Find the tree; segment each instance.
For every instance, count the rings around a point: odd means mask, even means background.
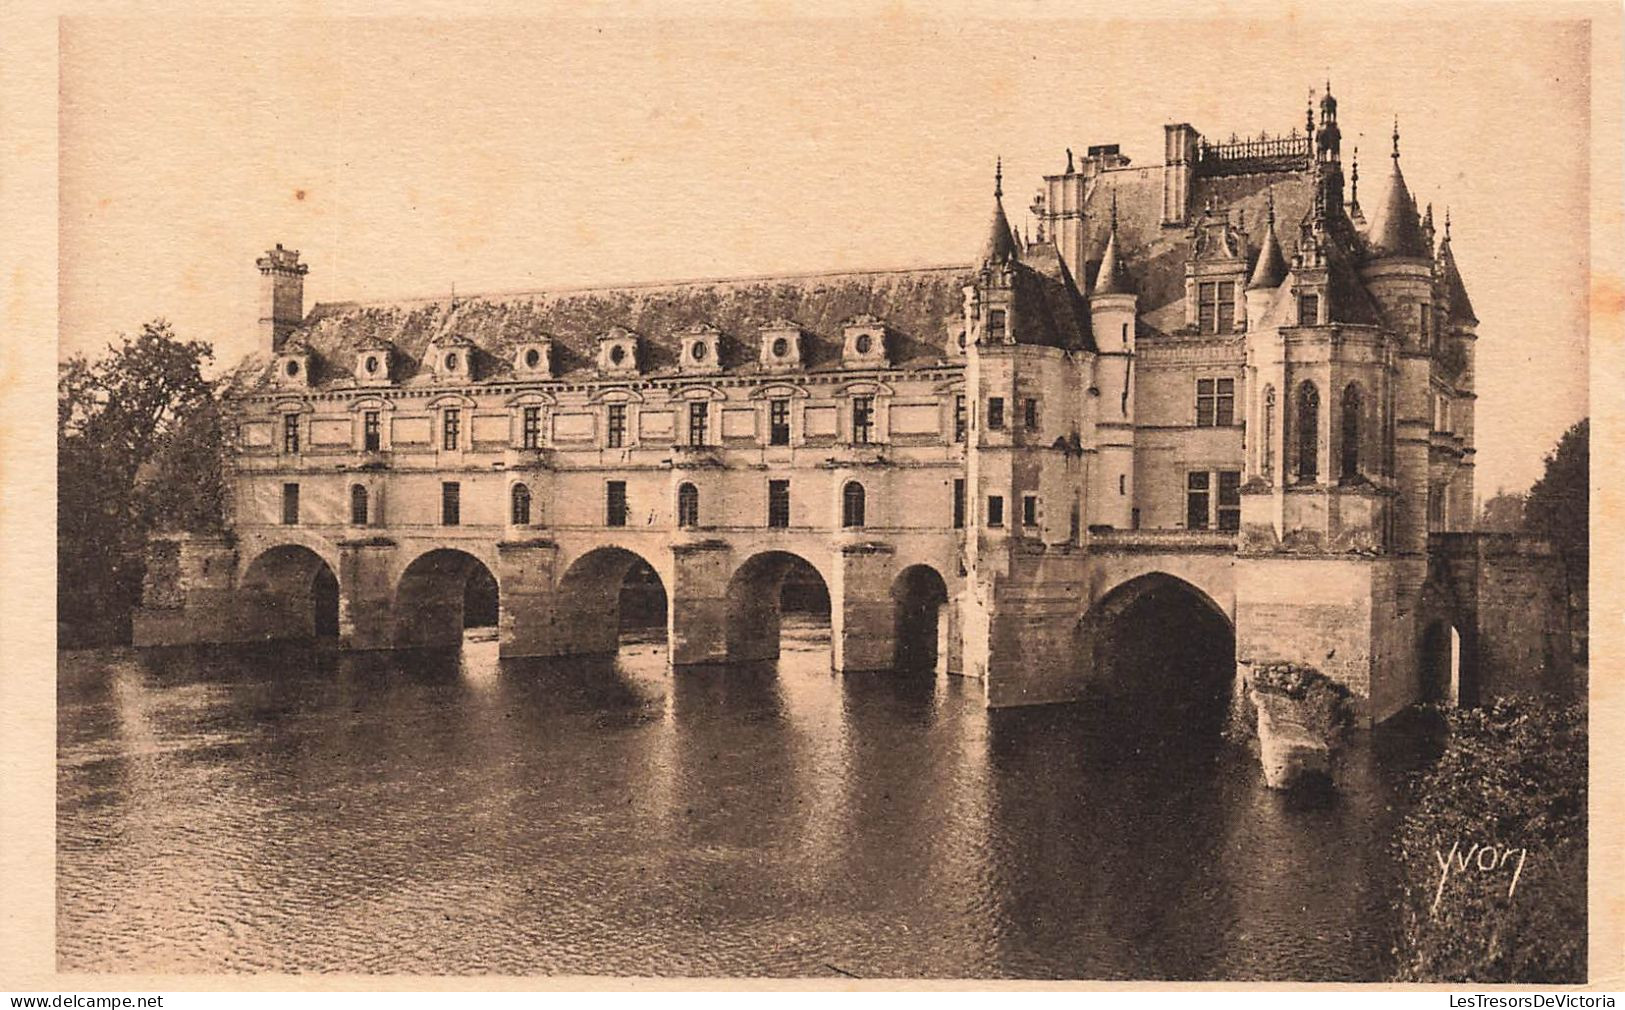
[[[1583,659],[1588,650],[1588,620],[1587,591],[1589,568],[1589,419],[1582,419],[1566,431],[1553,450],[1545,457],[1545,471],[1528,493],[1525,511],[1524,531],[1551,540],[1562,558],[1576,654]]]
[[[1525,497],[1521,494],[1498,491],[1496,495],[1484,502],[1478,528],[1490,532],[1515,533],[1520,531],[1524,524]]]
[[[1589,491],[1589,419],[1582,419],[1565,432],[1552,452],[1545,457],[1545,471],[1532,487],[1528,495],[1525,518],[1525,531],[1545,537],[1553,542],[1565,556],[1582,562],[1588,553]]]
[[[58,517],[58,610],[70,637],[123,637],[140,594],[146,539],[154,529],[219,529],[223,519],[223,483],[220,472],[221,422],[214,386],[201,373],[214,354],[209,343],[178,340],[167,322],[155,319],[93,361],[76,354],[59,366]]]

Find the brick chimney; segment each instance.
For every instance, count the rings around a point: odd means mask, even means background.
[[[309,266],[299,263],[299,251],[284,249],[280,243],[255,262],[262,275],[259,327],[262,343],[272,354],[280,351],[287,338],[303,320],[303,282]]]

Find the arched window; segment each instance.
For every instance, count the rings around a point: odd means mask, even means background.
[[[1304,381],[1298,390],[1296,443],[1297,455],[1297,476],[1300,483],[1314,483],[1318,478],[1318,444],[1319,395],[1317,387],[1311,381]]]
[[[1361,405],[1361,395],[1357,383],[1351,383],[1343,390],[1341,410],[1340,447],[1340,479],[1347,481],[1358,476],[1360,467]]]
[[[369,495],[367,489],[362,484],[354,484],[351,489],[350,499],[351,507],[351,525],[364,526],[369,523]]]
[[[1263,399],[1262,442],[1260,457],[1260,471],[1263,476],[1273,482],[1273,473],[1275,462],[1274,434],[1276,422],[1276,398],[1273,386],[1265,386]]]
[[[679,527],[696,527],[699,523],[699,493],[697,487],[691,483],[684,483],[679,486],[677,496],[677,523]]]
[[[511,493],[511,520],[513,526],[528,526],[531,522],[532,493],[526,484],[518,483],[513,486]]]
[[[848,528],[861,527],[865,525],[865,491],[860,483],[853,481],[847,483],[843,489],[842,508],[842,526]]]

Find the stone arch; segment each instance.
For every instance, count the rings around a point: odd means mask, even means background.
[[[622,631],[637,627],[665,627],[669,626],[670,600],[668,584],[658,568],[639,552],[619,545],[603,545],[584,552],[571,562],[560,577],[553,616],[555,637],[560,655],[613,655],[619,648]]]
[[[491,566],[473,554],[459,548],[441,547],[428,550],[412,559],[403,569],[396,585],[394,613],[394,640],[397,647],[455,647],[461,645],[465,628],[497,625],[500,621],[501,595],[500,583]]]
[[[1235,677],[1235,629],[1225,608],[1197,584],[1163,571],[1150,571],[1128,579],[1100,597],[1079,620],[1075,632],[1075,653],[1083,686],[1108,701],[1123,702],[1125,715],[1148,718],[1142,725],[1157,732],[1208,729],[1215,735],[1221,729]]]
[[[950,624],[947,612],[951,598],[946,581],[936,569],[926,563],[905,567],[896,577],[891,588],[895,617],[895,668],[904,671],[942,671],[949,653],[947,640]]]
[[[272,546],[255,556],[244,568],[238,585],[243,600],[239,611],[247,625],[245,637],[271,639],[338,637],[340,625],[340,590],[335,567],[320,553],[306,545],[289,543]]]
[[[813,563],[800,555],[785,551],[771,550],[752,555],[736,568],[729,580],[727,591],[726,655],[730,662],[751,662],[775,659],[780,655],[783,618],[787,602],[791,611],[828,615],[831,598],[829,579]]]

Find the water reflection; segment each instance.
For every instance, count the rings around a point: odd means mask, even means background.
[[[490,641],[437,652],[347,655],[324,648],[64,654],[59,677],[59,953],[63,970],[240,970],[652,974],[663,975],[1371,978],[1385,973],[1393,881],[1385,859],[1400,747],[1383,742],[1356,752],[1346,790],[1329,802],[1301,804],[1263,790],[1252,759],[1210,734],[1130,719],[1108,702],[987,713],[977,682],[912,674],[833,676],[817,628],[787,627],[785,652],[775,663],[668,672],[659,644],[633,641],[615,659],[500,661]]]

